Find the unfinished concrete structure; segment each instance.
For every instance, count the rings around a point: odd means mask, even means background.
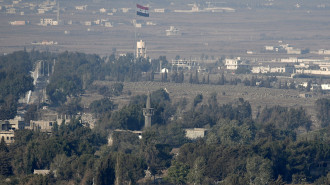
[[[4,141],[7,143],[5,144],[10,144],[14,143],[14,132],[15,130],[24,129],[25,125],[24,121],[19,117],[10,120],[0,121],[0,139],[4,138]]]

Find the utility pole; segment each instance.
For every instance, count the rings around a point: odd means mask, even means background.
[[[59,20],[60,12],[59,0],[57,0],[57,21],[59,25],[60,19]]]

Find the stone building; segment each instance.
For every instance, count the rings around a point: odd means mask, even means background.
[[[203,128],[195,128],[191,129],[185,129],[186,133],[186,137],[190,139],[204,138],[203,137],[205,136],[207,129]]]
[[[145,117],[145,128],[150,128],[151,126],[151,117],[154,113],[154,109],[152,107],[151,109],[150,100],[151,102],[150,97],[150,92],[148,92],[148,95],[146,104],[146,108],[143,108],[143,114]]]

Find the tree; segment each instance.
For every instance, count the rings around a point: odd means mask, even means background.
[[[53,159],[52,163],[50,165],[50,171],[51,169],[54,173],[56,171],[58,178],[67,180],[71,176],[72,176],[71,170],[71,166],[70,165],[72,161],[71,159],[64,154],[57,154]]]
[[[194,163],[193,167],[189,170],[189,172],[187,176],[188,180],[188,182],[193,183],[195,185],[199,185],[203,184],[203,180],[205,176],[206,162],[204,158],[205,157],[198,157],[194,162]]]
[[[167,75],[168,77],[167,71],[166,69],[164,73],[162,73],[162,82],[167,82],[168,81],[167,77],[168,79]]]
[[[12,95],[7,95],[4,100],[0,99],[0,120],[5,120],[12,119],[16,116],[17,112],[17,102],[16,98]]]
[[[196,84],[200,84],[199,83],[198,70],[195,70],[195,74],[193,82]]]
[[[207,77],[206,83],[209,84],[210,84],[210,81],[209,74],[208,72]]]
[[[111,111],[117,106],[108,98],[104,98],[100,100],[96,100],[91,103],[89,107],[91,111],[92,112],[97,115],[100,115],[107,112],[107,111]]]
[[[33,104],[29,106],[26,113],[24,115],[24,120],[27,124],[28,122],[29,124],[30,120],[37,120],[37,115],[38,105],[34,104]]]
[[[17,112],[17,106],[19,98],[24,97],[25,93],[34,88],[33,83],[33,79],[30,75],[30,70],[32,70],[33,62],[31,62],[28,53],[23,51],[18,51],[20,52],[15,52],[11,54],[0,57],[0,120],[12,119],[16,116]]]
[[[147,130],[142,134],[141,147],[141,152],[145,159],[149,169],[152,175],[155,176],[156,174],[160,174],[162,170],[170,166],[171,154],[170,156],[171,147],[167,145],[161,144],[159,144],[158,138],[155,131]]]
[[[82,110],[82,107],[80,105],[81,98],[79,97],[75,97],[77,98],[73,98],[69,100],[64,104],[63,103],[60,107],[59,106],[57,110],[59,114],[64,115],[69,115],[73,116],[75,115]]]
[[[272,180],[273,175],[272,174],[272,163],[269,159],[265,159],[259,156],[254,156],[247,159],[246,169],[247,171],[247,175],[249,179],[249,181],[251,185],[260,185],[269,184]]]
[[[283,130],[288,130],[292,131],[295,130],[300,127],[304,128],[308,131],[310,128],[312,124],[311,119],[310,121],[310,116],[307,115],[305,110],[302,107],[298,108],[292,108],[288,109],[287,107],[275,106],[270,108],[266,107],[264,108],[259,116],[257,121],[263,125],[272,124],[278,129]]]
[[[217,92],[216,94],[216,92],[212,92],[214,93],[211,93],[209,98],[208,101],[208,105],[210,110],[214,110],[218,109]]]
[[[220,120],[215,128],[218,136],[220,137],[220,142],[224,145],[228,146],[233,145],[241,145],[248,144],[253,140],[254,136],[251,126],[250,126],[246,124],[239,125],[239,124],[236,120],[230,121],[224,120]]]
[[[178,83],[183,83],[184,81],[184,74],[182,69],[179,73],[178,78]]]
[[[309,80],[306,87],[306,91],[310,92],[309,91],[311,90],[312,86],[312,82],[313,81]]]
[[[151,97],[151,101],[153,104],[158,103],[169,102],[170,100],[169,94],[162,88],[157,90],[153,92],[152,91]]]
[[[201,94],[200,94],[196,95],[196,97],[194,99],[193,103],[193,107],[195,107],[200,103],[201,103],[203,99],[203,95]]]
[[[288,88],[288,83],[289,82],[285,81],[283,87],[283,89],[288,89],[289,87]]]
[[[330,125],[330,99],[322,98],[323,99],[319,99],[315,102],[315,106],[317,113],[317,117],[321,123],[321,127],[326,127]]]
[[[116,177],[115,184],[121,185],[122,184],[135,184],[138,179],[142,178],[144,174],[145,164],[142,159],[141,159],[137,157],[133,154],[116,153],[115,155],[115,159],[114,160],[116,161],[115,168],[115,175]]]
[[[178,162],[174,160],[172,163],[171,167],[168,169],[168,173],[166,179],[168,181],[174,184],[176,184],[181,185],[186,184],[187,179],[187,175],[189,170],[188,166],[182,163]]]
[[[235,70],[235,74],[250,74],[251,72],[251,70],[247,68],[243,67],[238,67],[236,71]]]
[[[179,83],[178,82],[178,75],[177,71],[173,71],[175,72],[172,72],[171,77],[171,82]]]
[[[330,172],[328,172],[327,176],[323,176],[318,179],[315,183],[317,185],[319,185],[330,184]]]
[[[290,89],[296,89],[295,83],[292,81],[289,86]]]
[[[279,175],[277,179],[270,183],[270,185],[285,185],[285,182],[283,180],[281,175]]]
[[[7,152],[5,153],[9,152],[9,151],[4,139],[4,135],[2,138],[1,136],[0,148],[0,152]]]
[[[96,174],[96,180],[95,184],[100,185],[110,185],[114,184],[115,180],[115,165],[112,159],[111,160],[111,156],[108,156],[107,158],[102,161],[99,168]]]
[[[110,120],[106,119],[102,120],[101,123],[107,124],[107,127],[113,129],[123,129],[136,130],[140,130],[143,128],[144,124],[144,120],[142,112],[142,105],[137,104],[129,104],[128,106],[124,106],[122,109],[111,114]]]
[[[9,151],[4,140],[4,137],[1,138],[0,147],[0,175],[4,176],[8,176],[12,174],[12,171],[11,160],[9,156]]]
[[[111,85],[112,94],[115,96],[120,96],[122,93],[124,85],[121,83],[115,83]]]

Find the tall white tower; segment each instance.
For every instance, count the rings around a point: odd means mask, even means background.
[[[136,53],[136,57],[138,58],[141,57],[145,58],[147,57],[146,52],[146,45],[144,41],[140,40],[141,41],[137,41]]]
[[[154,109],[152,107],[151,109],[150,96],[150,92],[148,92],[148,95],[146,104],[146,108],[143,108],[143,114],[145,117],[145,128],[150,128],[151,126],[151,117],[154,113]]]

